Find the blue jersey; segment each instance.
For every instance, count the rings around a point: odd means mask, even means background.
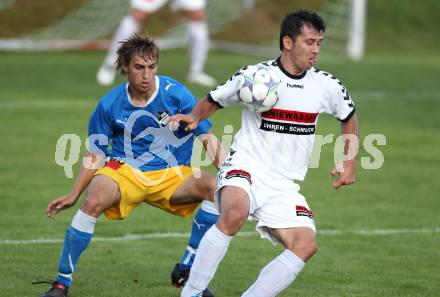
[[[177,131],[171,131],[166,125],[169,116],[180,113],[188,114],[196,103],[196,99],[192,93],[179,82],[171,78],[163,76],[156,76],[156,90],[145,106],[140,107],[133,104],[128,93],[128,82],[115,88],[102,98],[90,117],[89,128],[89,151],[94,154],[105,154],[106,157],[119,159],[143,171],[152,171],[180,165],[190,165],[194,137],[209,131],[211,124],[208,120],[201,121],[196,129],[191,132],[185,131],[182,124]]]

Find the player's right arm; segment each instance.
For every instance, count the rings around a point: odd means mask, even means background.
[[[88,131],[90,143],[86,154],[78,175],[71,192],[69,194],[56,198],[48,204],[46,211],[48,217],[53,218],[60,211],[74,205],[93,178],[98,168],[102,167],[107,154],[107,149],[112,131],[109,107],[105,108],[101,100],[93,112],[90,118]]]
[[[103,156],[95,155],[87,153],[85,157],[85,161],[82,166],[76,180],[71,192],[68,194],[57,198],[50,202],[46,210],[47,216],[51,218],[55,217],[58,212],[62,210],[66,209],[74,205],[91,181],[97,169],[92,169],[95,167],[90,164],[95,164],[99,162],[102,162]]]
[[[197,128],[198,124],[201,120],[209,118],[213,114],[220,108],[218,104],[209,100],[206,97],[197,103],[189,114],[177,114],[170,117],[170,122],[177,122],[182,123],[186,126],[185,129],[187,131],[192,131]]]

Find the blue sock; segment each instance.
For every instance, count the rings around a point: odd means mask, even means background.
[[[75,266],[81,254],[85,249],[88,245],[91,239],[93,234],[80,231],[71,226],[70,226],[65,233],[64,244],[61,254],[58,270],[58,275],[57,280],[65,286],[70,287],[72,282],[72,275],[75,269]]]
[[[202,238],[207,231],[211,226],[217,222],[218,215],[210,213],[206,211],[201,208],[199,208],[193,222],[191,234],[188,243],[188,245],[181,258],[179,264],[179,270],[185,270],[190,269],[193,263],[196,253],[196,251]]]

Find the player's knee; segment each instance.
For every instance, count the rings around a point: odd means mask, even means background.
[[[313,240],[313,241],[308,242],[306,248],[305,247],[307,254],[308,252],[308,256],[311,257],[317,253],[318,249],[318,245],[316,241],[317,240]]]
[[[224,233],[227,235],[232,236],[236,234],[241,228],[241,227],[245,222],[247,218],[247,213],[243,212],[238,209],[233,209],[222,213],[217,223],[218,228]]]
[[[303,240],[292,243],[288,248],[299,257],[305,261],[306,261],[314,255],[318,250],[318,245],[316,241],[317,240],[311,239],[309,240]]]
[[[100,215],[104,210],[102,204],[96,195],[93,195],[93,193],[88,193],[87,197],[84,202],[81,208],[82,211],[91,216],[95,217],[99,217]]]

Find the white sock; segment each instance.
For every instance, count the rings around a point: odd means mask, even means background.
[[[204,291],[213,277],[221,261],[225,255],[232,237],[233,236],[228,236],[222,233],[214,224],[206,233],[200,243],[191,271],[190,276],[186,284],[181,293],[181,297],[189,297]]]
[[[270,297],[275,296],[289,286],[295,279],[306,263],[292,252],[286,249],[282,253],[263,268],[254,284],[241,296],[244,297]]]
[[[210,201],[204,200],[203,202],[202,200],[201,207],[202,209],[207,212],[215,215],[219,215],[219,213],[218,211],[215,203]]]
[[[189,48],[190,64],[190,73],[199,73],[203,71],[204,66],[207,56],[209,48],[209,36],[207,23],[203,21],[201,22],[189,21],[187,25],[187,29],[189,42],[188,44]]]
[[[85,213],[79,209],[72,220],[71,225],[71,226],[80,231],[86,233],[93,234],[95,225],[97,220],[98,219]]]
[[[130,15],[128,15],[123,18],[115,32],[112,40],[108,49],[107,56],[106,56],[103,64],[109,67],[116,67],[115,63],[117,58],[117,51],[120,46],[120,42],[130,37],[130,35],[138,32],[140,28],[140,24]]]

